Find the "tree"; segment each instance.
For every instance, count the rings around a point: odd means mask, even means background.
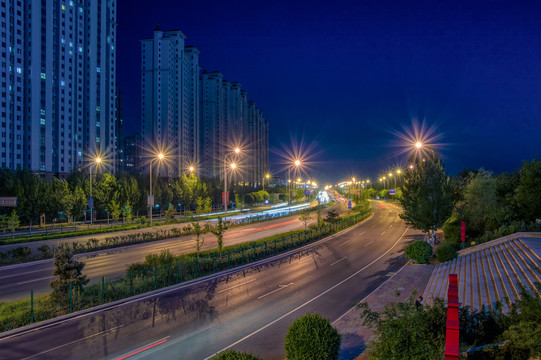
[[[217,238],[217,244],[220,255],[221,257],[221,253],[223,248],[223,239],[225,231],[229,228],[226,223],[227,222],[223,222],[221,217],[218,218],[217,226],[210,230]]]
[[[468,232],[470,236],[479,236],[484,235],[485,231],[498,229],[505,217],[504,211],[499,202],[496,191],[496,182],[492,174],[481,169],[470,181],[464,188],[463,201],[457,205],[458,218],[465,221],[468,227]]]
[[[108,207],[108,211],[112,218],[116,221],[119,219],[121,213],[120,204],[114,199],[112,199],[109,203]]]
[[[441,227],[451,214],[453,209],[453,193],[449,178],[446,176],[442,162],[434,151],[429,151],[423,160],[418,159],[414,169],[405,173],[404,178],[404,184],[402,188],[403,196],[400,202],[404,210],[400,217],[415,228],[427,233],[431,232],[435,241],[435,231]]]
[[[373,329],[375,337],[368,344],[368,351],[371,359],[408,359],[429,360],[443,358],[445,338],[446,306],[441,299],[436,299],[434,307],[424,306],[424,312],[415,306],[415,294],[412,294],[407,302],[401,303],[391,303],[385,306],[384,310],[380,313],[369,308],[367,303],[361,303],[357,306],[362,309],[361,319],[363,320],[363,325]]]
[[[288,329],[285,339],[285,346],[286,358],[289,360],[319,360],[317,359],[327,360],[338,359],[341,341],[341,337],[337,330],[333,328],[328,320],[321,316],[315,313],[305,315],[293,322]]]
[[[107,207],[110,214],[110,204],[113,199],[118,203],[119,192],[118,192],[116,180],[113,174],[105,173],[100,176],[96,176],[93,187],[94,207],[98,213],[103,213]]]
[[[204,244],[205,239],[201,236],[204,232],[204,228],[198,223],[192,223],[192,225],[193,231],[196,237],[195,238],[196,254],[197,258],[199,258],[199,254],[201,249]]]
[[[309,210],[304,210],[306,211],[301,212],[298,219],[302,222],[303,222],[305,229],[305,231],[307,231],[308,223],[312,218],[312,217]]]
[[[240,208],[242,208],[242,204],[240,195],[237,192],[235,195],[235,204],[237,209]]]
[[[12,233],[12,238],[14,235],[14,231],[18,228],[20,224],[20,220],[18,215],[16,211],[14,210],[13,210],[10,215],[7,219],[7,223],[6,223],[8,230],[10,230]]]
[[[3,233],[5,236],[6,229],[8,222],[8,218],[9,218],[7,214],[3,214],[1,215],[0,216],[0,224],[3,228]]]
[[[331,210],[329,210],[325,219],[323,220],[326,222],[330,224],[333,224],[338,222],[340,218],[340,217],[337,211],[333,209]]]
[[[534,358],[541,358],[541,300],[536,292],[529,292],[522,287],[520,297],[515,306],[513,306],[510,316],[511,325],[503,334],[503,339],[508,339],[513,347],[526,350],[529,354],[525,359]],[[537,291],[541,290],[541,285],[538,283]]]
[[[56,279],[50,282],[50,285],[53,290],[51,295],[54,302],[65,306],[69,300],[70,283],[72,291],[78,290],[82,291],[84,286],[90,281],[82,272],[84,268],[85,264],[73,259],[73,253],[71,248],[66,244],[62,244],[57,250],[54,255],[54,266],[53,275],[57,277]]]
[[[204,205],[203,212],[208,214],[212,212],[212,203],[211,198],[207,196],[204,201]]]
[[[73,191],[72,196],[72,203],[71,212],[70,214],[73,218],[74,224],[76,219],[76,218],[82,216],[83,213],[87,207],[87,199],[83,190],[81,187],[77,186]]]
[[[321,209],[318,209],[317,212],[317,226],[319,227],[323,226],[323,221],[321,213]]]
[[[68,185],[67,181],[63,179],[54,178],[50,186],[48,206],[48,212],[49,216],[53,219],[53,229],[55,226],[57,215],[61,213],[71,214],[72,209],[73,205],[71,193]]]
[[[541,161],[534,158],[531,163],[524,161],[520,172],[520,178],[518,187],[517,187],[515,199],[521,218],[527,221],[533,221],[538,218],[541,218],[541,201],[539,201],[539,195],[541,192]]]
[[[197,215],[201,215],[203,212],[203,207],[205,202],[202,197],[197,197],[195,201],[196,205],[196,213]]]
[[[123,207],[122,212],[124,221],[128,223],[132,221],[132,206],[130,202],[129,202]]]
[[[167,219],[174,220],[175,214],[176,216],[176,211],[173,205],[170,204],[168,208],[165,212],[164,215],[166,218]]]

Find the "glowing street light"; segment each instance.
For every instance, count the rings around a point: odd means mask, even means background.
[[[231,171],[235,171],[238,167],[237,163],[233,162],[228,165],[230,166],[227,165],[227,161],[228,157],[226,153],[226,155],[224,158],[224,191],[223,195],[224,215],[224,222],[227,218],[227,210],[229,203],[227,187],[227,173],[229,167]],[[234,154],[233,155],[237,156],[241,151],[242,150],[238,147],[237,146],[234,150]]]
[[[290,171],[292,167],[293,167],[297,168],[301,166],[301,162],[299,159],[295,159],[297,160],[294,160],[293,165],[288,167],[288,213],[290,213],[290,209],[291,199],[290,201],[291,193],[291,186]]]
[[[190,166],[189,169],[190,173],[193,173],[195,170],[196,169],[192,166]]]
[[[150,189],[149,196],[147,200],[147,201],[149,208],[150,226],[152,226],[153,219],[152,218],[152,208],[154,205],[154,199],[152,193],[152,173],[153,161],[156,160],[160,162],[165,159],[165,156],[163,152],[161,152],[157,154],[155,158],[150,161],[149,165],[150,171],[149,176],[150,174]]]
[[[88,202],[90,210],[90,225],[92,225],[93,221],[93,207],[92,186],[92,167],[93,165],[97,167],[101,164],[102,160],[101,157],[97,156],[99,157],[95,157],[93,161],[90,165],[89,170],[90,190]]]

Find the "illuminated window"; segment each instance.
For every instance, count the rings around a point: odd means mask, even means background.
[[[46,74],[45,73],[41,73],[41,79],[46,79]]]

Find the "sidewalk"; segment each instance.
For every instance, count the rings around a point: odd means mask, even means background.
[[[415,289],[421,295],[433,270],[433,266],[429,265],[415,265],[407,265],[385,282],[378,288],[364,299],[361,300],[368,303],[372,310],[381,311],[389,302],[405,301]],[[334,328],[342,335],[342,339],[339,360],[350,360],[355,358],[364,351],[366,342],[369,341],[372,335],[372,330],[366,327],[362,326],[362,321],[360,315],[362,311],[355,307],[333,323]],[[400,291],[400,297],[396,296],[396,290]]]

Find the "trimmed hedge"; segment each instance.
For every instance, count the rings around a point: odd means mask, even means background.
[[[184,227],[173,227],[169,229],[156,229],[152,231],[107,237],[102,240],[92,238],[83,243],[73,242],[73,254],[79,254],[94,251],[105,250],[124,246],[133,245],[168,239],[183,236],[193,235],[190,224],[184,223]],[[55,249],[43,244],[39,249],[40,253],[37,257],[30,252],[28,247],[22,246],[14,248],[6,252],[0,252],[0,265],[27,262],[51,258]],[[248,217],[236,221],[228,226],[234,227],[257,223],[282,217],[284,216],[271,217],[267,215],[261,215]],[[325,205],[320,205],[309,210],[314,211],[325,207]],[[122,230],[128,230],[131,229],[127,227]],[[101,231],[102,234],[109,231]],[[292,215],[297,212],[291,212]],[[93,231],[99,230],[95,228]],[[138,227],[132,228],[137,229]]]
[[[409,259],[414,260],[421,264],[427,264],[429,259],[432,254],[432,249],[431,245],[426,242],[422,240],[416,240],[408,245],[405,250],[405,256]]]
[[[449,261],[457,257],[457,252],[456,248],[452,245],[445,241],[444,243],[437,247],[436,252],[436,256],[438,261],[440,262],[444,262]]]
[[[251,354],[250,354],[243,352],[242,353],[229,349],[219,354],[212,358],[214,360],[259,360],[261,359],[257,357]]]
[[[292,323],[288,329],[285,339],[285,349],[287,360],[338,360],[341,341],[341,336],[336,329],[334,329],[326,318],[315,313],[305,315]]]

